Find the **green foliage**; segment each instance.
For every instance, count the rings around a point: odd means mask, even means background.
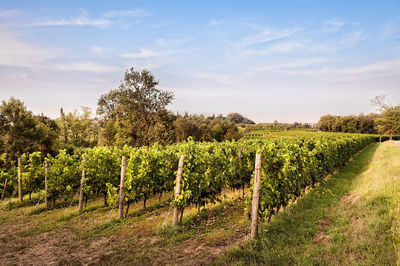
[[[176,136],[176,141],[180,142],[185,141],[188,137],[192,137],[195,141],[211,141],[236,140],[240,139],[242,135],[236,123],[231,119],[227,117],[226,118],[221,115],[218,116],[204,117],[204,115],[189,115],[185,114],[183,117],[179,115],[178,116],[174,123],[175,134]]]
[[[131,150],[126,170],[125,189],[125,196],[129,202],[136,202],[142,200],[146,201],[150,197],[158,194],[160,195],[164,192],[172,190],[175,177],[174,173],[177,168],[177,156],[173,146],[164,147],[157,143],[156,142],[153,146],[137,148]]]
[[[235,112],[231,113],[229,113],[226,118],[231,121],[235,122],[237,124],[255,124],[255,122],[240,114]]]
[[[382,113],[381,113],[380,117],[376,119],[376,121],[379,133],[388,134],[400,134],[400,106],[389,106],[391,107],[386,107]]]
[[[328,114],[321,117],[318,123],[318,128],[322,131],[334,132],[357,133],[364,133],[373,134],[377,132],[375,127],[376,127],[375,119],[379,116],[375,114],[369,114],[367,115],[361,114],[357,116],[334,116]]]
[[[93,194],[95,195],[102,194],[107,197],[107,190],[108,192],[107,184],[114,186],[118,186],[120,174],[119,176],[121,161],[121,151],[115,148],[95,147],[96,148],[87,149],[85,153],[82,156],[82,158],[86,158],[87,162],[85,164],[84,160],[81,160],[81,167],[85,167],[85,180],[83,188],[86,195]]]
[[[222,146],[217,143],[197,143],[190,139],[188,141],[178,146],[179,153],[185,156],[182,179],[181,182],[181,195],[175,200],[174,204],[182,209],[193,203],[200,206],[205,204],[208,202],[216,202],[220,193],[226,185],[225,174],[226,154]]]
[[[35,118],[32,112],[28,111],[23,102],[14,98],[10,98],[9,101],[2,101],[0,108],[0,152],[6,154],[6,160],[7,168],[11,168],[12,166],[16,166],[16,161],[19,156],[26,152],[33,152],[39,149],[40,132],[37,129],[38,122]]]
[[[0,195],[2,195],[4,188],[5,181],[7,178],[7,186],[6,190],[5,197],[9,197],[13,195],[16,192],[17,188],[17,169],[18,168],[14,167],[7,171],[6,169],[0,169]]]
[[[330,137],[323,137],[288,139],[277,141],[267,141],[259,148],[262,155],[262,166],[260,180],[260,213],[263,218],[267,218],[281,208],[287,206],[291,200],[293,200],[302,195],[307,187],[312,186],[321,181],[324,177],[343,165],[357,152],[367,145],[375,140],[373,136],[353,135],[354,136]],[[251,194],[247,200],[249,206],[251,203]]]
[[[254,171],[255,153],[262,153],[262,161],[260,197],[260,215],[266,218],[295,199],[302,195],[307,187],[313,186],[346,162],[357,152],[370,143],[376,140],[375,136],[346,134],[318,135],[294,138],[266,139],[253,139],[237,141],[209,142],[196,142],[190,137],[186,142],[164,146],[157,143],[149,147],[134,148],[127,146],[120,148],[112,148],[98,147],[86,150],[80,157],[88,159],[86,163],[76,155],[69,155],[62,149],[56,157],[47,156],[50,163],[48,194],[53,200],[62,198],[69,199],[78,193],[82,168],[85,168],[86,177],[83,189],[87,196],[91,194],[108,196],[110,204],[117,205],[120,177],[121,156],[127,157],[124,193],[127,204],[143,200],[145,205],[147,199],[173,190],[176,177],[179,155],[185,156],[181,183],[181,194],[171,203],[182,211],[191,204],[199,206],[219,201],[221,192],[226,188],[244,188],[247,184],[252,192],[252,178]],[[36,191],[43,185],[38,181],[43,171],[39,152],[23,158],[28,164],[24,173],[24,182],[28,191]],[[251,194],[247,199],[247,206],[251,204]]]
[[[21,159],[22,167],[22,184],[24,193],[28,193],[30,195],[35,192],[39,192],[44,186],[44,169],[40,151],[29,154],[23,154]]]
[[[78,148],[83,147],[87,148],[90,147],[94,147],[98,142],[98,138],[100,127],[99,123],[97,119],[92,117],[91,110],[87,107],[82,107],[81,112],[76,111],[65,114],[61,108],[61,115],[59,119],[57,119],[57,123],[60,130],[60,138],[57,146],[61,149],[66,149],[69,153],[74,152]]]
[[[108,93],[101,96],[98,102],[98,114],[102,115],[103,121],[106,126],[101,133],[106,143],[110,143],[110,140],[115,139],[114,145],[121,146],[127,144],[133,146],[139,146],[148,145],[157,141],[167,143],[171,141],[172,133],[172,124],[171,115],[165,108],[173,100],[173,93],[165,90],[161,90],[157,87],[159,83],[154,76],[147,70],[137,71],[131,68],[125,72],[124,80],[117,89],[112,90]]]
[[[80,186],[81,173],[81,169],[80,164],[76,155],[70,155],[66,153],[66,150],[60,150],[56,157],[47,156],[47,158],[50,164],[49,170],[48,185],[48,196],[54,200],[63,198],[64,199],[70,199],[77,193]]]

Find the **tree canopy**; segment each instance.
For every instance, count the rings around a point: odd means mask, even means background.
[[[169,124],[169,114],[166,109],[174,97],[172,91],[162,90],[157,87],[159,83],[151,73],[147,70],[136,71],[133,67],[126,71],[123,80],[119,87],[101,96],[98,102],[98,107],[97,112],[103,119],[103,123],[108,126],[103,130],[102,135],[108,138],[114,138],[116,144],[120,146],[126,144],[137,146],[147,145],[155,141],[162,141],[170,137],[171,124]],[[113,131],[116,135],[112,136]]]
[[[23,102],[15,98],[11,98],[7,101],[3,100],[0,106],[0,150],[1,154],[4,154],[5,161],[8,168],[16,164],[16,159],[24,153],[27,152],[41,151],[50,153],[52,149],[52,146],[58,135],[58,126],[50,119],[42,115],[36,117],[30,110],[29,112]]]

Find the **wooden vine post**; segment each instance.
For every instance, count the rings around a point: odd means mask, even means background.
[[[82,174],[80,186],[80,190],[79,205],[79,211],[80,213],[83,209],[83,189],[85,178],[85,166],[87,162],[87,158],[85,157],[84,156],[83,161]]]
[[[45,205],[47,210],[51,209],[50,208],[50,201],[48,195],[48,177],[49,169],[49,165],[47,160],[45,160],[44,165],[45,181]]]
[[[256,154],[255,168],[255,172],[253,186],[253,196],[252,200],[251,219],[251,225],[250,238],[253,238],[252,239],[256,237],[258,233],[258,217],[259,197],[260,176],[261,162],[261,154]]]
[[[379,141],[381,144],[382,140],[382,137],[380,135],[379,137]]]
[[[239,165],[240,173],[242,173],[242,160],[241,162],[242,156],[242,152],[240,148],[238,152]],[[242,188],[242,196],[244,199],[245,195],[245,184],[243,181]],[[239,195],[240,193],[240,188],[239,190]]]
[[[21,157],[19,157],[18,160],[18,186],[19,198],[19,202],[22,202],[23,200],[22,183],[22,172]]]
[[[181,192],[181,180],[183,171],[184,157],[185,156],[181,155],[179,157],[179,162],[178,167],[176,181],[175,194],[175,198],[176,200],[179,196]],[[178,218],[179,212],[177,207],[174,208],[173,219],[173,226],[177,226],[178,224]]]
[[[119,218],[122,219],[123,219],[124,215],[123,216],[124,200],[124,183],[125,175],[126,161],[126,157],[124,156],[122,156],[121,167],[121,178],[120,183],[119,200]]]
[[[5,195],[7,187],[8,182],[8,178],[6,178],[5,181],[2,194],[1,200],[4,201],[5,197]]]

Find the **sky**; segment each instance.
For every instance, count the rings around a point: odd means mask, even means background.
[[[127,68],[149,69],[159,81],[159,88],[172,91],[175,97],[167,109],[181,113],[226,114],[230,112],[239,112],[257,122],[317,122],[320,116],[325,114],[344,115],[374,112],[369,100],[378,95],[386,95],[388,103],[400,104],[400,0],[370,1],[323,1],[300,0],[296,1],[134,1],[8,1],[0,0],[0,101],[15,97],[22,100],[31,111],[57,118],[61,107],[70,112],[85,105],[95,112],[99,96],[119,86]]]

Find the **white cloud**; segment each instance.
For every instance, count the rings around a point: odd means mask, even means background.
[[[274,43],[271,45],[265,48],[259,49],[248,49],[243,52],[243,56],[248,56],[263,55],[263,56],[272,54],[281,53],[287,53],[303,49],[307,47],[306,44],[300,41],[296,41],[292,40],[294,41],[286,41]]]
[[[30,44],[21,40],[15,31],[11,31],[7,29],[0,29],[0,39],[2,40],[0,43],[0,65],[20,67],[39,67],[44,64],[48,60],[54,58],[59,54],[51,49],[47,49]]]
[[[70,18],[50,19],[46,19],[36,22],[35,22],[30,25],[37,26],[92,26],[102,28],[106,28],[117,23],[123,27],[129,27],[132,22],[138,23],[140,18],[148,17],[152,15],[151,13],[145,10],[141,9],[134,9],[132,10],[112,10],[106,13],[98,18],[91,18],[85,10],[82,10],[79,15],[73,16],[68,17]],[[130,21],[127,24],[126,22],[128,18],[136,18],[136,21]]]
[[[149,11],[142,9],[134,9],[130,10],[113,10],[106,13],[105,13],[104,17],[106,18],[125,17],[133,17],[140,18],[152,16],[152,12],[151,14]]]
[[[361,31],[356,31],[345,35],[342,39],[338,41],[338,43],[339,45],[348,47],[349,46],[353,46],[360,42],[362,40],[366,38],[365,34]]]
[[[121,55],[121,57],[128,58],[141,59],[145,58],[161,56],[162,54],[158,52],[153,51],[148,49],[140,49],[140,52],[136,53],[125,53]]]
[[[239,84],[237,80],[237,77],[233,77],[232,75],[222,74],[202,73],[196,73],[192,76],[196,78],[204,79],[219,83],[221,84],[233,86],[237,86]]]
[[[72,71],[85,72],[102,73],[106,73],[119,72],[123,71],[123,69],[119,67],[111,66],[107,65],[103,65],[91,62],[72,62],[74,63],[58,64],[52,66],[53,69],[63,71]]]
[[[348,22],[337,18],[332,18],[323,22],[323,30],[326,32],[333,32],[337,31],[345,25],[349,23]]]
[[[40,69],[45,69],[63,71],[77,71],[86,72],[103,73],[120,72],[124,70],[119,67],[98,64],[91,62],[77,62],[62,64],[57,64],[50,62],[55,59],[59,59],[64,54],[59,51],[50,48],[34,45],[22,40],[14,30],[0,28],[0,37],[2,40],[0,43],[0,65],[11,67],[23,67],[37,70]],[[97,46],[92,48],[92,51],[100,54],[104,51],[102,47]]]
[[[7,18],[15,16],[20,14],[21,13],[20,11],[15,9],[10,9],[12,10],[0,10],[0,18]]]
[[[264,29],[262,32],[252,35],[246,37],[242,39],[239,43],[239,45],[244,46],[250,46],[255,44],[259,44],[273,41],[288,37],[294,34],[297,30],[291,29],[286,29],[278,31],[273,31],[268,29]]]
[[[288,62],[274,64],[270,64],[262,66],[252,67],[247,71],[248,73],[262,71],[278,70],[283,69],[292,69],[301,67],[302,68],[327,62],[330,60],[326,58],[309,58],[307,59],[293,59]]]
[[[101,28],[105,28],[109,26],[115,22],[112,21],[104,18],[94,19],[89,18],[86,13],[84,13],[78,16],[74,16],[67,19],[47,20],[36,22],[31,25],[36,26],[93,26]]]
[[[361,82],[365,83],[378,82],[385,82],[392,83],[390,82],[400,83],[400,59],[395,60],[391,60],[381,61],[376,62],[352,67],[336,68],[325,67],[320,69],[312,70],[282,70],[283,73],[294,75],[309,77],[314,79],[324,80],[332,82]]]
[[[100,46],[95,46],[91,48],[92,52],[97,55],[103,57],[104,57],[104,48]]]
[[[225,21],[221,19],[213,19],[211,20],[204,26],[208,27],[212,27],[220,25],[224,23]]]

